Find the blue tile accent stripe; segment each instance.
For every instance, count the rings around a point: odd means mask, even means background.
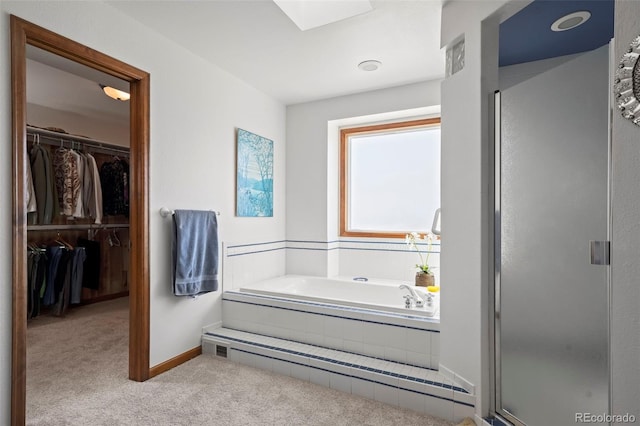
[[[506,426],[508,425],[501,420],[495,417],[487,417],[482,419],[492,426]]]
[[[386,383],[381,382],[363,377],[351,375],[310,365],[300,363],[293,361],[270,356],[236,348],[230,348],[233,352],[233,350],[280,361],[285,362],[318,370],[340,375],[345,377],[354,378],[372,383],[394,388],[397,388]],[[476,407],[472,404],[460,401],[455,401],[454,399],[419,391],[413,389],[409,389],[398,386],[397,389],[411,392],[448,401],[473,408]],[[434,384],[434,382],[426,381],[416,378],[410,378],[391,373],[395,377],[414,381],[427,384]],[[378,370],[364,368],[360,368],[367,371],[378,372],[382,374],[389,373]],[[318,359],[335,363],[339,363],[332,360],[320,357],[315,357]],[[341,365],[353,366],[345,363],[340,363]]]
[[[354,352],[341,349],[327,348],[335,351],[352,355],[356,355],[361,356],[372,359],[389,362],[400,363],[396,361],[370,355],[365,355],[361,353]],[[275,338],[283,341],[295,343],[299,343],[318,348],[327,349],[326,347],[314,344],[303,342],[293,340],[280,337],[276,337],[264,334],[258,333],[252,331],[251,334],[264,337]],[[400,364],[404,365],[437,372],[437,369],[404,362]],[[247,331],[231,328],[225,325],[225,329],[237,331],[247,333]],[[258,345],[260,344],[248,341],[247,342],[251,344]],[[209,332],[204,333],[214,335]],[[218,337],[222,337],[221,335],[215,335]],[[465,394],[469,391],[464,390]]]
[[[354,368],[387,376],[412,381],[455,391],[468,394],[466,390],[460,387],[432,381],[411,376],[404,375],[384,370],[377,369],[359,364],[349,363],[317,355],[295,351],[287,349],[236,338],[217,334],[207,331],[206,335],[226,340],[230,340],[283,353],[287,353],[319,360],[337,365]],[[280,359],[281,361],[292,362],[291,360]],[[362,377],[350,376],[348,377],[355,377],[359,379],[363,379]],[[334,370],[330,372],[336,373]],[[470,406],[474,405],[464,404]],[[459,401],[457,403],[463,403]]]
[[[255,251],[241,253],[227,254],[227,257],[234,257],[246,255],[262,253],[276,251],[283,250],[286,248],[284,247],[278,247],[276,248],[260,250],[253,250]]]
[[[327,251],[338,250],[354,250],[371,251],[394,252],[413,252],[413,250],[406,248],[406,244],[402,241],[374,240],[336,240],[326,241],[304,240],[277,240],[272,241],[231,245],[227,246],[227,257],[233,257],[288,249],[297,250]],[[432,248],[428,253],[439,253],[440,242],[432,242]],[[252,250],[252,248],[266,245],[275,245],[275,247],[268,249]],[[428,243],[417,243],[424,251],[428,247]]]
[[[255,293],[251,293],[228,291],[223,294],[223,301],[243,303],[274,308],[320,315],[374,323],[413,329],[437,333],[441,332],[439,330],[425,329],[382,322],[351,318],[337,315],[319,313],[296,309],[256,303],[233,300],[225,297],[226,293],[237,295],[276,301],[281,301],[310,306],[333,309],[341,311],[346,311],[371,314],[411,320],[422,321],[428,323],[438,323],[440,322],[426,317],[400,314],[392,312],[371,310],[354,307],[313,302],[299,299],[291,299],[269,296]]]
[[[240,244],[227,246],[227,249],[240,248],[258,246],[262,245],[277,244],[285,243],[288,241],[286,240],[276,240],[278,241],[274,241],[257,243]]]

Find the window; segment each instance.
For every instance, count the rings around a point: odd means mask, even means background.
[[[340,143],[340,236],[377,237],[402,237],[410,231],[427,232],[431,227],[435,211],[440,205],[440,117],[362,127],[341,129]]]

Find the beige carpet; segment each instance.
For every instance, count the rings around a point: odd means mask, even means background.
[[[164,374],[143,383],[127,381],[128,309],[126,298],[72,309],[65,319],[40,317],[29,322],[28,333],[27,424],[34,425],[248,425],[405,425],[446,426],[452,423],[294,379],[263,371],[206,355],[200,356]]]

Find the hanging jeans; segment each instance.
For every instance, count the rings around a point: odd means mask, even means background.
[[[86,249],[83,247],[76,247],[73,251],[73,256],[71,270],[71,293],[70,304],[77,304],[81,302],[81,296],[84,271],[84,262],[86,258]]]
[[[46,254],[49,261],[46,276],[46,287],[43,299],[43,305],[48,306],[55,304],[56,300],[55,282],[61,257],[65,249],[59,246],[50,246],[46,248]]]

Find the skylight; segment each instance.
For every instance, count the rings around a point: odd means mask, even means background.
[[[338,1],[316,0],[273,0],[288,17],[297,25],[300,30],[304,31],[339,21],[371,11],[373,8],[369,0],[342,0]]]

